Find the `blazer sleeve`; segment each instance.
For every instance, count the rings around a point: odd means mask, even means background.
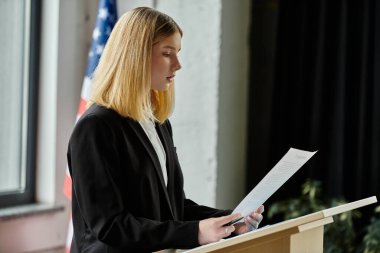
[[[163,222],[135,216],[129,213],[122,200],[122,193],[115,183],[120,167],[117,149],[115,145],[115,131],[100,117],[92,115],[83,118],[77,123],[69,143],[68,159],[73,183],[73,201],[77,201],[80,216],[96,238],[106,244],[116,248],[136,250],[154,251],[167,248],[189,248],[198,246],[198,221],[179,221],[169,220]]]
[[[228,215],[232,213],[232,210],[222,210],[200,205],[189,199],[185,199],[184,204],[184,212],[185,220],[199,220],[206,219],[212,217],[218,217]]]

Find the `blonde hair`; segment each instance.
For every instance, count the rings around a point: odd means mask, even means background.
[[[163,123],[171,114],[174,107],[174,84],[170,85],[168,89],[164,91],[151,90],[151,60],[152,48],[155,43],[177,32],[182,35],[182,30],[178,25],[171,17],[156,10],[146,7],[139,7],[124,14],[117,22],[108,40],[96,69],[92,80],[93,84],[92,93],[88,106],[94,103],[113,109],[121,115],[125,117],[129,117],[137,121],[142,121],[153,119]]]

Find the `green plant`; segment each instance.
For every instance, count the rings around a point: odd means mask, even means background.
[[[363,248],[364,248],[363,252],[366,253],[376,253],[380,252],[380,215],[371,218],[371,222],[366,228],[366,233],[363,239]],[[375,207],[375,213],[380,213],[380,206]]]
[[[353,220],[361,216],[361,212],[354,210],[342,213],[333,217],[335,221],[331,224],[325,226],[324,235],[324,252],[328,253],[343,252],[354,252],[357,247],[355,243],[356,239],[356,230],[354,227]],[[338,206],[347,202],[343,200],[338,200],[332,199],[328,202],[330,202],[330,206]]]
[[[340,205],[347,202],[343,199],[334,199],[334,198],[324,201],[320,199],[322,185],[320,181],[308,179],[302,186],[302,192],[301,196],[274,203],[269,207],[268,214],[268,218],[271,218],[275,216],[281,216],[285,220],[298,217],[304,215],[334,206]],[[354,218],[360,217],[360,211],[355,210],[347,212],[334,216],[334,223],[327,225],[324,231],[324,252],[329,253],[347,253],[354,252],[355,248],[355,241],[356,235],[353,223]]]

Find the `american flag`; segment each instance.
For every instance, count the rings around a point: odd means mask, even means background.
[[[91,81],[93,73],[98,63],[103,50],[106,43],[117,20],[117,11],[116,0],[99,0],[97,17],[96,20],[96,25],[93,31],[92,38],[92,44],[89,52],[88,59],[88,64],[86,72],[82,86],[81,95],[79,106],[77,114],[77,120],[80,118],[86,109],[86,104],[89,98],[91,89]],[[69,200],[71,200],[72,192],[72,181],[68,169],[67,167],[65,176],[64,187],[64,193]],[[66,244],[66,252],[69,253],[70,251],[70,247],[73,234],[72,220],[70,220]]]

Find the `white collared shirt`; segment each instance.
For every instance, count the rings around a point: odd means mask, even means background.
[[[154,122],[150,120],[147,121],[139,122],[143,129],[153,146],[159,159],[163,176],[165,183],[166,187],[167,186],[168,176],[167,178],[166,158],[166,154],[164,148],[155,128]]]

